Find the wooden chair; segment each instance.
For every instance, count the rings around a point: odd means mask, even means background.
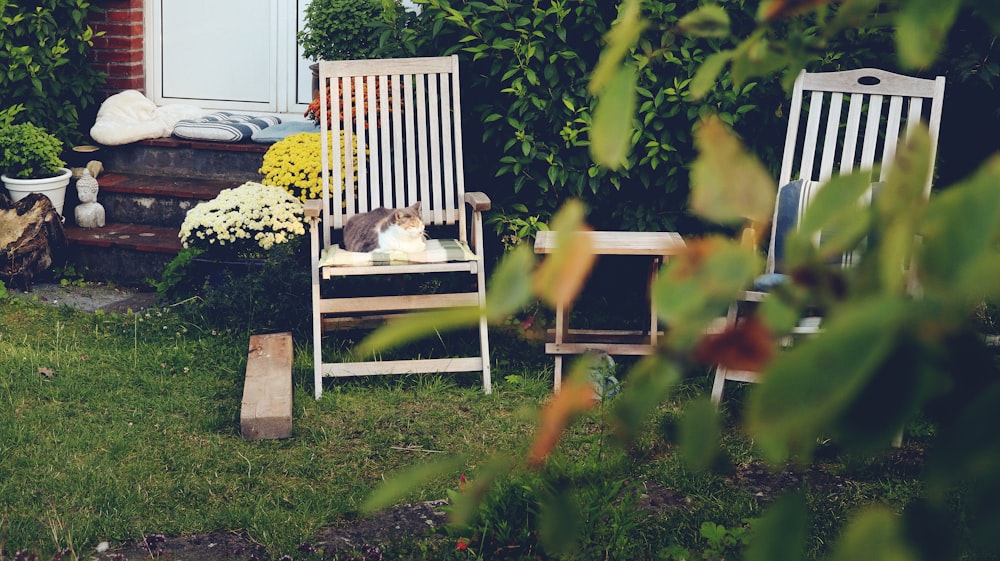
[[[484,392],[491,393],[488,335],[485,315],[479,319],[479,354],[475,356],[337,363],[323,361],[323,332],[345,323],[384,318],[415,310],[484,306],[485,296],[482,213],[490,208],[490,199],[481,192],[465,192],[462,144],[459,70],[458,56],[319,62],[320,111],[322,158],[322,199],[306,201],[306,214],[310,224],[312,263],[312,303],[316,398],[321,398],[323,377],[450,372],[482,372]],[[420,201],[422,217],[429,229],[455,239],[464,250],[464,260],[402,259],[391,258],[388,264],[342,264],[329,256],[345,254],[338,245],[347,219],[377,207],[402,208]],[[460,292],[441,294],[412,294],[336,297],[320,281],[338,277],[390,276],[416,273],[443,273],[464,275]]]
[[[925,196],[930,196],[945,86],[944,77],[925,79],[900,75],[876,69],[860,69],[840,72],[809,73],[803,70],[795,80],[789,112],[789,120],[780,174],[778,196],[768,249],[764,280],[780,272],[780,257],[784,232],[795,226],[815,192],[836,173],[847,174],[857,170],[873,170],[880,162],[878,177],[872,177],[873,184],[885,181],[899,139],[923,121],[927,124],[931,140],[930,167],[924,189]],[[716,370],[712,392],[713,403],[719,405],[726,381],[760,382],[760,372],[728,369],[720,365]],[[744,295],[743,299],[730,308],[725,321],[731,325],[739,319],[741,304],[759,302],[765,297],[764,283]],[[793,335],[816,333],[820,326],[820,317],[807,318],[793,330]],[[844,265],[850,265],[850,256],[845,256]]]

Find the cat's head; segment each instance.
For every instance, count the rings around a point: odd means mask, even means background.
[[[416,237],[418,235],[422,237],[424,233],[425,226],[420,214],[421,204],[419,201],[408,207],[403,209],[396,209],[394,213],[394,218],[393,222]]]

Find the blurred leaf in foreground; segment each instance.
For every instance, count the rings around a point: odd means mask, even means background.
[[[730,32],[730,20],[728,15],[722,7],[714,4],[707,4],[699,7],[681,18],[677,25],[679,32],[697,37],[718,38],[727,37]]]
[[[776,191],[773,179],[757,158],[746,150],[733,131],[717,117],[707,117],[695,130],[695,141],[699,154],[691,169],[691,208],[697,215],[721,224],[734,224],[747,219],[756,223],[766,223],[770,220],[774,204]]]
[[[730,239],[719,236],[714,236],[689,241],[685,251],[668,262],[652,288],[658,317],[668,326],[668,344],[679,350],[687,350],[701,337],[709,324],[726,313],[728,306],[736,300],[760,271],[762,261],[757,253]]]
[[[626,0],[619,6],[619,16],[612,28],[605,36],[606,45],[590,79],[588,90],[592,95],[599,95],[619,72],[623,60],[628,52],[637,42],[647,23],[642,18],[640,0]]]
[[[808,462],[820,436],[829,436],[835,422],[849,408],[893,350],[901,324],[906,325],[905,312],[909,302],[902,299],[880,298],[844,306],[837,315],[826,320],[821,333],[806,338],[778,357],[764,372],[764,382],[750,394],[746,410],[748,430],[756,438],[765,457],[774,464],[786,461],[796,453],[798,461]]]
[[[531,448],[528,454],[527,462],[530,467],[540,467],[555,448],[571,419],[578,414],[592,409],[598,401],[597,394],[586,374],[594,364],[593,357],[586,355],[574,361],[570,374],[559,392],[551,397],[541,410],[538,428]]]
[[[910,0],[901,4],[899,14],[896,19],[896,44],[900,60],[904,66],[911,68],[926,68],[936,59],[957,16],[961,4],[961,0]]]
[[[923,558],[914,552],[906,542],[899,518],[896,514],[883,507],[872,507],[852,517],[846,529],[835,545],[831,561],[918,561]]]
[[[536,294],[549,305],[554,308],[560,305],[568,305],[574,301],[591,271],[595,258],[588,238],[578,234],[583,227],[584,205],[576,199],[565,204],[552,220],[552,231],[556,238],[555,249],[541,263],[531,280]]]
[[[633,121],[637,104],[636,97],[636,90],[638,75],[633,65],[624,65],[615,73],[602,93],[594,111],[589,144],[591,156],[596,163],[613,170],[620,168],[626,162],[628,153],[631,149],[634,130]]]
[[[371,513],[392,505],[404,497],[413,489],[438,477],[442,474],[459,469],[465,462],[465,458],[460,456],[448,456],[437,460],[419,464],[407,470],[387,478],[363,503],[361,509],[365,513]]]
[[[809,513],[803,498],[799,493],[792,493],[780,497],[766,509],[763,517],[754,524],[752,537],[746,553],[746,561],[798,561],[803,558],[809,527]]]

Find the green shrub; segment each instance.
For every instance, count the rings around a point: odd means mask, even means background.
[[[530,236],[568,198],[582,198],[589,207],[588,221],[596,228],[646,230],[673,229],[692,231],[702,227],[685,210],[688,193],[687,166],[694,157],[691,128],[701,114],[716,111],[732,124],[752,130],[763,145],[774,132],[775,113],[785,96],[777,80],[748,84],[738,90],[721,88],[702,103],[691,103],[687,91],[690,78],[707,55],[722,48],[721,41],[679,37],[673,31],[684,3],[646,2],[647,17],[654,22],[633,55],[640,72],[641,97],[632,152],[622,169],[613,171],[598,167],[589,156],[589,134],[595,99],[586,88],[610,24],[618,14],[616,4],[594,0],[556,4],[422,0],[418,20],[399,30],[412,54],[428,55],[457,52],[463,55],[463,97],[466,107],[466,143],[479,136],[482,146],[467,150],[467,172],[493,196],[496,210],[491,219],[497,233],[510,242]],[[733,25],[742,30],[752,29],[754,9],[734,0],[725,2],[736,14]]]
[[[309,300],[310,280],[307,255],[303,248],[304,237],[300,237],[292,242],[276,245],[269,250],[267,259],[239,262],[232,260],[225,262],[205,258],[201,250],[186,248],[167,265],[157,289],[161,299],[172,304],[180,303],[177,308],[182,316],[202,325],[222,331],[231,330],[252,333],[271,331],[290,331],[306,340],[310,333],[311,317],[306,308]]]
[[[297,34],[298,44],[303,48],[303,56],[313,60],[340,60],[372,58],[372,53],[377,44],[375,35],[369,27],[371,23],[382,19],[384,8],[381,0],[312,0],[306,9],[304,29]]]
[[[64,143],[53,135],[29,122],[6,126],[0,125],[0,171],[13,179],[37,179],[56,176],[66,164],[60,157]]]
[[[23,4],[0,0],[0,82],[4,105],[22,104],[24,108],[20,121],[30,121],[50,131],[66,143],[74,143],[84,137],[79,128],[81,111],[95,105],[95,90],[103,83],[105,76],[89,65],[88,56],[96,34],[87,23],[87,17],[98,9],[85,0],[37,0]]]
[[[653,230],[674,229],[693,234],[708,226],[687,213],[688,167],[695,157],[691,130],[702,115],[717,113],[775,173],[783,146],[788,97],[780,70],[746,80],[736,88],[732,71],[727,68],[702,100],[691,99],[691,80],[708,55],[735,47],[732,38],[699,38],[678,34],[678,18],[700,6],[698,1],[642,2],[643,16],[650,24],[628,59],[638,71],[639,95],[632,146],[624,166],[615,172],[594,165],[589,154],[590,130],[595,101],[586,88],[610,24],[617,15],[616,3],[590,0],[568,3],[444,0],[417,0],[422,11],[392,25],[382,24],[382,42],[395,48],[397,35],[406,55],[462,55],[466,169],[471,182],[490,194],[495,204],[489,220],[507,245],[532,236],[568,198],[582,198],[589,208],[588,223],[599,229]],[[809,69],[815,71],[877,66],[891,71],[901,71],[893,57],[886,57],[894,48],[891,28],[855,26],[838,35],[825,35],[813,14],[761,30],[761,39],[788,49],[809,49]],[[997,84],[996,43],[984,29],[969,24],[956,31],[943,60],[923,72],[949,75],[949,99],[958,98],[960,86],[994,95]],[[728,15],[732,37],[754,34],[757,3],[722,0],[716,2]],[[948,159],[986,151],[990,147],[963,134],[942,144],[941,174],[951,174]],[[982,123],[985,132],[996,118],[981,115],[969,123]]]

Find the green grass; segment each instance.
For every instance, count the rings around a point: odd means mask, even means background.
[[[499,330],[493,335],[495,393],[483,396],[480,375],[390,377],[327,381],[323,399],[313,400],[311,352],[305,341],[295,341],[293,438],[284,440],[245,441],[240,437],[239,414],[248,341],[246,329],[215,330],[188,323],[167,310],[121,315],[84,313],[23,300],[0,299],[0,505],[0,559],[26,548],[47,558],[66,546],[85,555],[101,541],[137,540],[148,534],[184,535],[221,530],[244,530],[275,558],[312,539],[319,528],[358,516],[361,504],[382,481],[418,463],[453,453],[464,458],[462,466],[415,488],[403,502],[445,498],[463,473],[473,477],[495,453],[520,456],[533,429],[536,409],[551,390],[551,362],[538,345],[529,345]],[[698,529],[708,520],[732,529],[759,515],[766,501],[748,487],[735,484],[731,473],[691,473],[655,430],[624,449],[611,444],[601,410],[572,426],[549,467],[540,474],[522,474],[499,482],[503,492],[490,495],[476,530],[466,531],[481,558],[533,558],[542,546],[558,552],[559,544],[540,544],[530,525],[538,518],[538,496],[565,496],[579,515],[576,527],[586,537],[563,557],[651,558],[668,546],[684,546],[699,554],[708,547]],[[914,475],[887,472],[882,465],[836,466],[827,471],[849,470],[844,487],[809,491],[816,535],[811,555],[822,553],[850,511],[865,503],[886,502],[899,508],[919,492]],[[651,485],[687,499],[685,505],[658,510],[652,518],[635,509],[641,490]],[[670,425],[687,399],[704,391],[708,379],[702,375],[683,385],[650,426]],[[415,540],[397,546],[406,557],[459,558],[453,543]],[[730,426],[726,446],[734,465],[753,461],[752,447]],[[727,406],[739,408],[739,391]]]

